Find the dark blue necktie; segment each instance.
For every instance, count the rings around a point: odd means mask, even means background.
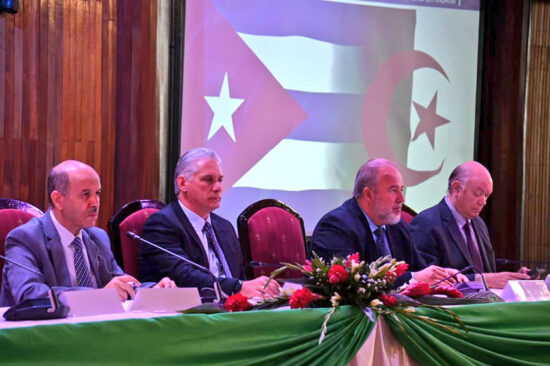
[[[382,226],[378,226],[375,232],[377,236],[376,245],[377,253],[378,257],[383,257],[388,255],[392,255],[388,252],[388,249],[384,241],[384,230]]]
[[[213,231],[213,229],[210,223],[206,221],[203,227],[202,232],[206,234],[208,244],[210,248],[216,255],[220,264],[219,268],[221,276],[222,274],[229,278],[232,277],[230,269],[228,264]]]
[[[74,249],[74,263],[76,275],[77,282],[77,286],[82,287],[94,287],[91,275],[88,267],[86,264],[84,255],[82,247],[82,242],[79,237],[75,237],[75,238],[71,244]]]

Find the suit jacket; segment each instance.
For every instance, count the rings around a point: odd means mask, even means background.
[[[311,250],[327,260],[335,256],[346,256],[359,251],[360,258],[368,263],[376,260],[375,242],[367,220],[355,198],[346,201],[339,207],[331,211],[321,218],[314,230],[312,238]],[[410,271],[417,271],[422,269],[426,266],[412,244],[410,232],[406,223],[402,220],[396,225],[386,225],[386,235],[393,257],[408,263]],[[395,285],[399,286],[411,279],[411,273],[407,272],[396,281]]]
[[[6,238],[5,245],[5,251],[7,257],[41,273],[40,276],[6,261],[3,272],[0,302],[3,306],[11,306],[27,299],[47,298],[47,291],[51,286],[57,292],[76,288],[72,286],[60,238],[48,211],[41,218],[35,218],[11,231]],[[114,259],[110,247],[110,241],[105,231],[95,227],[82,230],[82,237],[87,253],[91,270],[96,279],[98,287],[103,287],[115,276],[124,274]]]
[[[436,205],[423,211],[412,220],[410,225],[414,242],[424,260],[428,264],[433,264],[445,267],[454,268],[459,270],[474,264],[467,248],[467,245],[449,207],[448,207],[444,199]],[[487,228],[482,218],[477,217],[472,219],[472,226],[474,230],[479,247],[481,257],[484,267],[483,272],[496,272],[495,255],[490,240]]]
[[[151,216],[147,221],[144,227],[143,237],[148,240],[177,254],[183,256],[200,265],[208,268],[208,258],[201,242],[189,220],[179,205],[178,201],[174,201]],[[213,286],[213,277],[208,273],[182,261],[156,248],[142,243],[140,247],[139,276],[141,280],[156,280],[166,276],[171,277],[179,287],[198,287],[199,289]],[[240,245],[234,230],[230,222],[212,213],[210,217],[214,232],[230,268],[233,278],[217,278],[225,294],[231,294],[234,286],[239,279],[244,279],[244,267]]]

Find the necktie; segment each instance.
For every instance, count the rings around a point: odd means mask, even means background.
[[[79,237],[75,237],[75,238],[71,244],[74,249],[74,263],[77,281],[77,285],[81,287],[94,287],[93,284],[91,275],[88,267],[86,264],[85,259],[82,248],[82,242]]]
[[[208,244],[211,250],[213,250],[218,258],[220,265],[221,263],[220,274],[222,274],[226,277],[231,277],[231,271],[219,244],[214,234],[212,226],[209,222],[205,222],[202,230],[205,234],[207,238]]]
[[[377,253],[378,257],[382,257],[385,256],[390,255],[384,241],[384,229],[380,226],[379,225],[375,231],[377,236],[376,245]]]
[[[467,245],[467,247],[473,262],[473,264],[479,271],[483,271],[484,267],[481,259],[480,254],[473,240],[471,235],[470,222],[466,221],[465,225],[463,226],[466,237]]]

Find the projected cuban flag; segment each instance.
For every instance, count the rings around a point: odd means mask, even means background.
[[[370,157],[385,157],[398,163],[407,186],[414,186],[427,181],[442,170],[445,158],[441,156],[426,169],[410,168],[408,162],[409,144],[421,140],[434,148],[436,131],[452,121],[438,110],[438,93],[434,91],[430,100],[419,102],[412,99],[413,71],[429,68],[446,82],[451,83],[443,67],[430,54],[414,50],[416,20],[416,10],[390,8],[314,0],[195,0],[187,2],[186,15],[184,77],[181,152],[197,146],[207,146],[217,151],[223,160],[225,195],[218,213],[234,222],[238,214],[251,203],[262,198],[276,198],[289,204],[303,215],[308,232],[312,230],[320,216],[350,197],[356,171]],[[411,113],[417,113],[417,126],[411,129]]]

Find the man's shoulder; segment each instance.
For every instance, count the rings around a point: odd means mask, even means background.
[[[222,225],[227,227],[228,225],[231,226],[232,226],[231,222],[228,220],[214,213],[210,213],[210,218],[214,226],[218,225],[216,226]]]
[[[414,228],[415,225],[427,223],[435,224],[436,223],[440,223],[441,211],[445,208],[441,205],[446,205],[443,200],[435,205],[428,208],[422,211],[412,219],[411,224]]]
[[[176,209],[182,209],[178,207],[173,206],[178,205],[178,201],[171,202],[161,209],[155,212],[147,219],[146,224],[155,223],[155,224],[159,222],[164,223],[171,219],[176,217]]]
[[[347,219],[356,215],[358,211],[358,206],[354,198],[352,198],[347,200],[341,205],[333,209],[327,213],[321,218],[320,223],[327,220],[342,219]]]
[[[108,235],[106,231],[98,227],[90,227],[83,230],[89,235],[92,240],[106,243],[110,243],[110,240]]]
[[[10,237],[29,236],[33,238],[37,239],[42,236],[37,234],[42,233],[42,221],[41,223],[42,218],[34,217],[27,222],[16,227],[9,232],[6,238],[7,241]]]

